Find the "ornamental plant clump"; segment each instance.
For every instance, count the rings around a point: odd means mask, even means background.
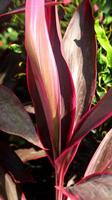
[[[110,89],[104,97],[93,107],[90,106],[95,92],[96,82],[96,43],[94,27],[94,19],[92,13],[92,9],[89,0],[83,0],[75,12],[68,26],[63,38],[62,39],[59,18],[58,9],[57,5],[70,3],[70,0],[61,1],[47,0],[26,0],[25,7],[2,15],[0,16],[9,15],[25,11],[25,45],[27,56],[26,70],[27,82],[29,91],[35,111],[36,121],[36,126],[35,128],[28,114],[18,99],[12,91],[3,86],[0,86],[0,108],[1,112],[0,119],[0,130],[13,135],[17,135],[25,139],[31,143],[41,148],[39,152],[33,149],[22,149],[14,152],[8,144],[2,142],[0,147],[1,163],[1,187],[0,194],[2,199],[26,199],[17,183],[21,183],[29,181],[33,181],[32,178],[24,167],[24,164],[27,160],[36,159],[47,156],[51,164],[54,168],[55,174],[55,182],[56,200],[62,200],[66,199],[77,200],[97,200],[112,199],[112,159],[111,155],[112,151],[112,129],[104,138],[93,157],[88,167],[82,180],[75,184],[67,186],[64,185],[64,179],[70,165],[77,152],[81,141],[90,131],[100,125],[112,116],[112,89]]]

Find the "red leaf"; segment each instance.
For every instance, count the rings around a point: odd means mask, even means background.
[[[26,61],[28,61],[27,70],[27,77],[28,87],[32,100],[35,110],[36,119],[37,125],[37,132],[41,141],[43,145],[47,150],[47,152],[46,152],[52,164],[53,160],[53,154],[51,140],[50,140],[48,127],[45,114],[43,108],[42,104],[38,90],[38,89],[35,83],[34,77],[33,75],[31,66],[29,60]]]
[[[59,150],[58,142],[59,138],[58,138],[60,123],[60,88],[57,69],[50,42],[48,34],[47,29],[45,18],[45,4],[44,0],[37,2],[32,1],[34,0],[27,0],[26,3],[26,23],[25,40],[26,48],[27,52],[30,62],[35,83],[36,86],[40,97],[41,102],[45,115],[48,127],[50,139],[52,144],[54,155],[55,156],[58,154]],[[35,100],[35,105],[37,100],[38,99],[33,99],[33,103]],[[30,83],[30,88],[33,87]]]
[[[11,11],[9,11],[5,13],[0,14],[0,19],[1,17],[10,16],[14,14],[18,14],[23,13],[25,12],[25,8],[23,6],[22,8],[18,8]]]
[[[72,134],[73,126],[74,128],[75,113],[75,109],[76,105],[75,100],[75,90],[71,74],[68,67],[64,57],[63,54],[63,50],[61,32],[59,22],[58,14],[57,12],[57,8],[53,7],[46,7],[46,19],[49,36],[53,51],[55,60],[57,65],[58,74],[60,83],[61,101],[61,130],[59,138],[59,142],[61,146],[61,150],[63,150],[64,149],[67,142],[67,140],[68,136]]]
[[[92,10],[90,5],[89,0],[84,0],[80,5],[74,14],[68,26],[64,36],[63,42],[64,46],[64,50],[67,62],[70,68],[72,76],[74,81],[76,92],[76,121],[78,121],[83,114],[90,108],[91,102],[92,99],[95,91],[96,81],[96,44],[94,28],[94,20],[92,14]]]
[[[34,1],[27,1],[26,8],[26,47],[29,58],[32,67],[28,67],[30,77],[30,70],[32,69],[32,79],[35,79],[35,87],[38,92],[43,110],[44,111],[47,124],[49,133],[48,140],[50,140],[52,144],[50,146],[50,141],[45,147],[49,148],[52,145],[55,158],[61,151],[61,141],[64,146],[65,145],[67,134],[72,132],[74,123],[75,103],[75,94],[73,83],[70,72],[62,55],[61,46],[58,32],[57,31],[57,27],[59,24],[57,15],[57,11],[55,12],[55,7],[46,8],[46,17],[46,21],[45,21],[44,10],[44,1],[34,6],[38,8],[34,9],[33,5]],[[33,98],[33,101],[35,108],[37,104],[37,99],[32,93],[32,88],[31,79],[28,81],[30,93]],[[52,16],[53,23],[51,28],[51,18]],[[67,129],[65,123],[69,121]],[[39,136],[45,140],[45,134],[43,136]],[[29,21],[29,19],[35,23],[29,23]],[[38,14],[38,10],[40,12],[41,9],[41,14]],[[60,125],[63,128],[60,131]],[[66,91],[65,88],[65,81],[66,83]],[[50,14],[50,18],[47,18]],[[47,20],[47,27],[46,27],[46,22]],[[46,28],[48,28],[48,33],[46,29]],[[62,137],[61,133],[64,133]],[[30,15],[28,14],[30,10]],[[31,25],[31,29],[29,25],[29,24]],[[52,41],[55,39],[55,42]],[[42,23],[40,23],[42,19]],[[36,108],[36,112],[38,112]],[[44,62],[42,61],[47,60]],[[36,37],[33,36],[36,35]],[[59,31],[59,26],[58,29]],[[49,31],[49,36],[48,34]],[[33,49],[32,47],[33,44]],[[47,68],[47,73],[46,71]],[[55,122],[54,120],[55,117]],[[39,122],[38,125],[39,127]]]
[[[63,4],[67,5],[68,4],[72,2],[72,0],[63,0],[63,2],[62,0]]]

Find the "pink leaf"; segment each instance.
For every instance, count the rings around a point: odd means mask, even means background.
[[[46,8],[46,20],[45,17],[44,2],[38,3],[37,7],[34,11],[33,1],[27,1],[26,8],[26,47],[28,55],[30,62],[28,65],[27,72],[28,70],[27,76],[30,94],[31,94],[34,106],[37,107],[37,99],[32,92],[33,82],[34,81],[30,79],[35,79],[35,87],[38,93],[43,110],[45,114],[44,118],[47,123],[48,128],[49,136],[45,134],[49,141],[47,145],[46,139],[42,139],[42,133],[40,136],[42,140],[48,149],[53,147],[54,156],[56,157],[60,153],[62,149],[61,144],[66,145],[67,134],[71,134],[73,129],[75,113],[75,92],[73,83],[71,75],[67,65],[62,55],[61,39],[59,34],[59,23],[57,14],[57,10],[53,7]],[[32,78],[29,79],[30,73],[32,69]],[[51,17],[53,22],[52,25],[52,30],[51,27]],[[37,115],[39,114],[38,109],[36,109]],[[68,121],[68,127],[64,126],[67,124]],[[39,9],[40,14],[37,14]],[[37,123],[39,128],[41,126]],[[38,121],[39,121],[39,117],[37,116]],[[31,23],[30,23],[29,19],[31,19]],[[45,25],[47,21],[47,26]],[[32,26],[30,28],[29,24]],[[66,81],[66,86],[64,85]]]
[[[72,0],[63,0],[63,2],[62,0],[63,4],[67,5],[68,4],[72,2]]]
[[[28,64],[27,69],[27,78],[28,86],[33,103],[35,110],[36,119],[37,123],[37,132],[41,141],[45,148],[47,148],[47,152],[46,152],[52,164],[53,156],[52,147],[51,140],[50,140],[48,127],[45,115],[42,105],[42,104],[38,90],[37,86],[36,86],[34,77],[33,75],[31,66],[29,60],[27,60]]]
[[[76,121],[78,121],[83,114],[90,108],[91,102],[92,99],[95,91],[96,81],[96,44],[94,28],[94,20],[92,15],[92,11],[89,0],[84,0],[80,5],[74,14],[68,26],[63,39],[64,49],[65,54],[67,62],[70,68],[72,76],[74,81],[76,92]]]
[[[62,42],[61,32],[60,28],[58,15],[57,8],[53,7],[46,7],[45,12],[46,10],[46,19],[49,36],[52,47],[52,48],[57,66],[58,74],[60,83],[61,101],[61,111],[60,109],[61,115],[61,127],[60,138],[61,150],[63,150],[67,142],[67,139],[69,135],[71,135],[73,130],[75,117],[76,104],[75,101],[75,90],[71,74],[64,57],[63,53],[63,49]]]
[[[58,139],[59,130],[60,124],[60,88],[57,69],[56,63],[53,54],[50,42],[46,24],[45,15],[45,4],[44,0],[40,1],[27,0],[26,3],[26,17],[25,24],[26,22],[25,39],[25,43],[27,52],[30,62],[34,79],[35,80],[35,84],[38,90],[42,105],[45,115],[48,126],[48,128],[50,136],[51,143],[53,144],[53,148],[54,156],[59,152]],[[30,88],[33,87],[30,84]],[[35,101],[35,99],[32,100]],[[57,141],[56,139],[57,136]]]

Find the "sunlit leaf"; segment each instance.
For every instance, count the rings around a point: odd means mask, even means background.
[[[61,151],[65,148],[66,144],[68,141],[68,137],[70,137],[72,133],[74,125],[75,115],[76,109],[75,90],[71,74],[68,66],[65,60],[63,49],[62,40],[61,31],[59,23],[58,12],[57,8],[51,7],[46,7],[45,11],[46,17],[47,26],[50,40],[54,56],[57,66],[58,74],[60,83],[61,107],[60,111],[61,119],[61,130],[59,133],[59,140],[58,142],[61,147],[60,149]]]
[[[91,101],[93,97],[95,91],[96,79],[96,44],[94,28],[94,21],[92,13],[92,11],[89,0],[84,0],[86,1],[82,1],[82,2],[74,14],[69,24],[65,33],[63,41],[65,54],[65,57],[70,68],[74,82],[76,91],[76,120],[78,120],[81,116],[83,114],[88,110],[91,104]]]
[[[19,149],[15,151],[16,153],[24,163],[25,162],[32,160],[36,160],[40,158],[46,157],[47,155],[44,150],[38,150],[38,151],[33,148],[27,148],[23,149]]]

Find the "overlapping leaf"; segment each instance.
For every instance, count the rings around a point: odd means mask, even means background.
[[[38,150],[38,151],[33,148],[26,148],[24,149],[19,149],[15,151],[16,153],[23,162],[26,162],[32,160],[36,160],[40,158],[46,157],[47,155],[44,150]]]
[[[91,101],[95,91],[96,79],[96,44],[94,28],[94,20],[92,14],[92,10],[90,5],[89,0],[85,0],[84,2],[83,0],[79,7],[74,14],[69,24],[65,33],[63,41],[65,54],[67,62],[70,68],[72,76],[74,81],[76,92],[76,119],[78,122],[78,120],[81,116],[83,114],[88,110],[91,104]]]
[[[1,110],[0,119],[0,130],[7,132],[9,134],[11,134],[19,136],[25,139],[35,145],[40,146],[41,146],[39,140],[32,122],[29,116],[26,111],[25,111],[23,106],[19,100],[14,94],[12,91],[7,88],[3,86],[0,86],[0,112]]]
[[[0,199],[5,200],[26,200],[25,196],[24,195],[21,191],[19,186],[16,185],[8,174],[0,167]]]
[[[87,176],[94,173],[101,172],[112,172],[112,128],[106,135],[100,144],[92,158],[88,166],[84,176],[86,177]]]
[[[73,186],[74,187],[70,187],[65,190],[61,188],[61,191],[71,200],[88,200],[86,199],[93,200],[111,200],[112,198],[112,174],[104,174],[100,175],[94,175],[90,177],[86,178],[78,184]]]
[[[60,124],[60,90],[57,69],[50,42],[49,39],[45,18],[45,4],[44,0],[37,2],[27,0],[26,3],[26,26],[25,37],[25,41],[27,52],[30,62],[35,83],[36,86],[40,97],[41,102],[45,115],[48,127],[51,142],[53,145],[53,150],[55,157],[59,150],[58,147],[58,139],[59,141],[58,135]],[[37,99],[33,99],[33,101],[36,104]],[[33,87],[34,86],[30,85],[30,93],[31,91],[31,87]]]
[[[93,129],[99,126],[100,125],[110,117],[112,116],[112,109],[111,105],[112,101],[112,89],[110,89],[106,95],[100,100],[98,104],[85,114],[76,128],[76,129],[74,132],[74,134],[70,142],[69,144],[68,142],[68,148],[57,158],[55,162],[57,167],[58,168],[62,167],[60,168],[62,169],[58,169],[64,171],[62,172],[65,173],[68,168],[77,151],[78,145],[79,145],[81,140]],[[60,166],[64,165],[63,166],[63,167]]]
[[[67,142],[68,137],[71,137],[69,136],[70,134],[71,136],[74,125],[75,115],[76,108],[75,95],[75,90],[71,74],[67,64],[65,61],[63,50],[61,32],[59,22],[58,13],[57,8],[53,7],[46,7],[45,12],[46,10],[46,18],[47,26],[49,34],[50,41],[52,46],[52,48],[57,66],[58,74],[60,83],[61,107],[60,113],[61,115],[61,129],[59,138],[59,142],[61,146],[61,150],[63,150],[64,149]]]
[[[6,142],[2,141],[0,141],[0,166],[2,166],[7,173],[9,173],[15,182],[20,182],[18,183],[33,181],[33,179],[31,175],[27,169],[26,169],[24,164],[19,158],[16,154],[16,153],[12,151],[12,150]]]

